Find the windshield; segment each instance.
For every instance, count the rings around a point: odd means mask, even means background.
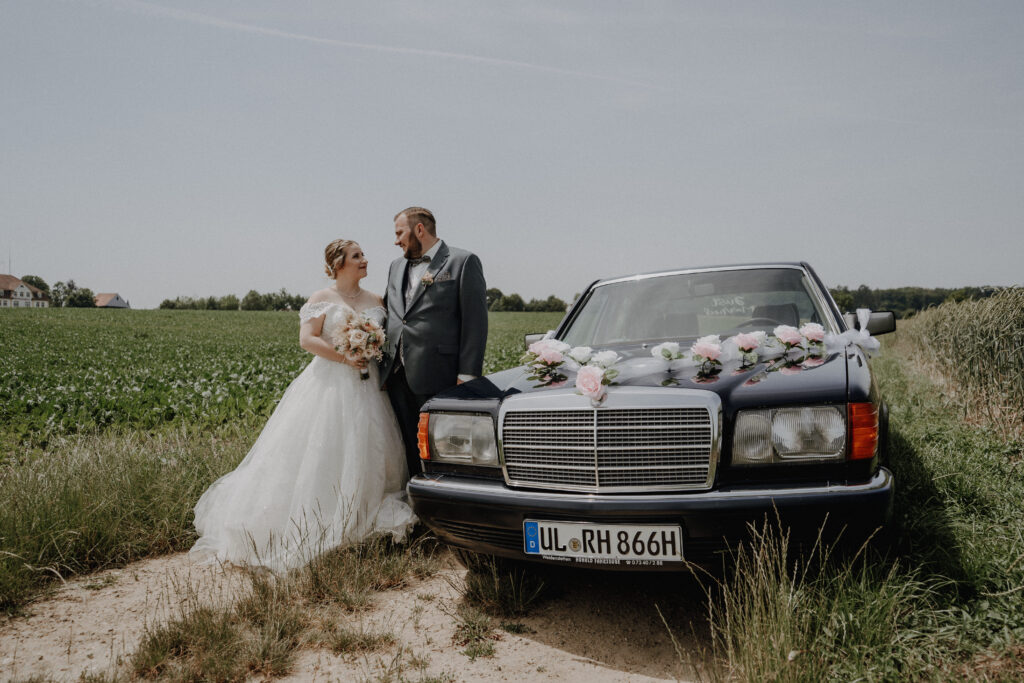
[[[569,344],[595,346],[634,343],[670,341],[716,334],[724,337],[740,332],[763,330],[770,333],[780,323],[797,327],[808,322],[820,323],[833,332],[815,297],[811,295],[813,288],[803,270],[792,268],[759,268],[678,274],[635,279],[595,286],[561,338]]]

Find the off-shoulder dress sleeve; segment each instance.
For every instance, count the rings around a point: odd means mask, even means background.
[[[334,304],[331,302],[322,302],[310,303],[308,302],[301,307],[299,312],[300,318],[300,322],[306,322],[321,316],[325,314],[328,309]]]

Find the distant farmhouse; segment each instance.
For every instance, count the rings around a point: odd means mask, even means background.
[[[94,299],[96,307],[101,308],[130,308],[129,302],[121,297],[118,293],[101,293],[95,295]]]
[[[0,274],[0,308],[11,308],[20,307],[43,308],[50,306],[50,298],[48,294],[37,288],[24,282],[20,279],[11,275]]]

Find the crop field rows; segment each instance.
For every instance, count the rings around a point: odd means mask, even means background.
[[[54,435],[91,431],[117,425],[147,430],[171,423],[211,427],[237,421],[260,420],[268,416],[289,383],[312,358],[298,346],[298,318],[296,313],[190,311],[106,311],[75,309],[45,310],[5,310],[0,321],[0,346],[6,353],[0,372],[0,424],[7,437],[35,443]],[[556,325],[562,314],[542,313],[492,313],[484,372],[513,366],[523,351],[523,332],[544,331]]]

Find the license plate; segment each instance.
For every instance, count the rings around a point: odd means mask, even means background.
[[[683,561],[682,534],[680,525],[642,525],[526,520],[524,524],[524,550],[526,554],[541,556],[545,558],[589,564],[661,565],[670,562],[679,562]]]

